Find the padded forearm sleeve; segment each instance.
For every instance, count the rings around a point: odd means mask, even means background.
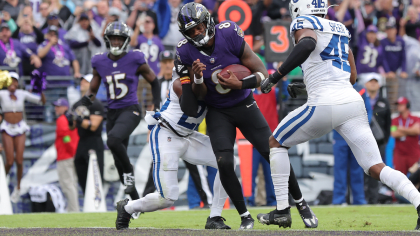
[[[183,84],[182,87],[182,95],[180,98],[180,102],[181,110],[188,116],[193,117],[197,116],[198,106],[198,101],[194,94],[192,90],[192,86],[189,82],[188,84]]]
[[[311,53],[315,50],[316,44],[317,43],[315,39],[311,37],[305,37],[301,39],[300,39],[298,43],[294,48],[291,53],[286,60],[280,67],[278,71],[284,76],[286,75],[294,69],[304,63]]]
[[[160,85],[157,78],[156,78],[149,84],[151,84],[151,88],[152,92],[154,108],[155,110],[160,108],[160,95],[161,97],[160,91],[161,93]]]

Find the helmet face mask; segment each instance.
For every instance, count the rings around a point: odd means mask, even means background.
[[[300,16],[307,15],[322,15],[326,16],[328,11],[328,4],[327,0],[290,0],[289,7],[289,11],[293,20],[298,17]]]
[[[131,35],[131,31],[128,26],[124,23],[118,22],[112,22],[107,26],[105,31],[104,34],[104,40],[107,48],[112,55],[116,56],[120,55],[128,50],[128,46],[130,39]],[[121,47],[113,47],[110,40],[111,36],[117,36],[125,38],[124,42]]]
[[[178,22],[179,30],[187,40],[188,42],[192,44],[196,47],[200,47],[204,46],[208,43],[210,39],[214,37],[215,31],[215,24],[212,17],[208,11],[203,5],[196,3],[192,2],[187,4],[183,6],[179,12],[178,17]],[[187,31],[192,29],[200,25],[202,23],[206,26],[205,34],[200,34],[192,38],[187,34]]]

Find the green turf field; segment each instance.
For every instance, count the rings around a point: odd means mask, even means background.
[[[319,220],[319,226],[317,230],[359,230],[390,231],[413,230],[416,224],[417,217],[415,209],[411,206],[384,206],[380,206],[318,207],[311,207]],[[86,227],[115,227],[116,212],[109,212],[107,213],[80,213],[58,214],[20,214],[9,216],[0,216],[0,227],[14,228],[19,227],[63,228]],[[130,228],[143,227],[147,227],[167,229],[204,229],[206,219],[209,214],[209,210],[192,210],[190,211],[161,211],[143,214],[137,219],[131,221]],[[223,211],[223,216],[227,219],[226,223],[234,229],[239,228],[240,220],[236,211],[232,209]],[[270,211],[273,208],[250,208],[250,211],[256,221],[254,229],[273,230],[278,230],[278,227],[262,225],[257,222],[256,217],[258,213]],[[292,207],[292,219],[293,217],[292,229],[297,230],[304,229],[304,225],[295,207]]]

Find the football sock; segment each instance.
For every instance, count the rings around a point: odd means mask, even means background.
[[[151,212],[169,207],[173,205],[174,201],[166,199],[161,197],[159,193],[151,193],[140,199],[133,201],[129,201],[125,207],[124,207],[127,212],[127,213],[132,214],[138,212]]]
[[[298,200],[294,199],[295,203],[297,204],[301,203],[304,199],[303,197]]]
[[[221,183],[220,180],[219,172],[216,173],[213,189],[214,194],[213,201],[213,205],[212,203],[210,214],[210,218],[217,216],[221,216],[222,211],[225,203],[228,196]]]
[[[271,174],[273,182],[277,203],[277,210],[283,210],[289,206],[288,198],[289,198],[288,182],[290,173],[290,163],[288,155],[288,149],[280,147],[282,148],[270,148],[270,160]]]
[[[380,173],[380,179],[382,183],[383,183],[392,189],[400,195],[402,196],[410,202],[417,208],[420,204],[420,194],[419,192],[408,178],[403,174],[399,171],[397,171],[387,166],[385,167],[384,167]]]
[[[243,217],[246,217],[250,215],[249,211],[247,211],[239,216],[242,218]]]

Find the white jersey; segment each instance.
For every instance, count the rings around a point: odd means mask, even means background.
[[[349,43],[351,36],[349,32],[343,24],[338,22],[332,21],[319,17],[311,15],[306,15],[298,17],[291,22],[290,32],[294,45],[295,43],[294,34],[296,30],[305,29],[313,29],[317,36],[317,44],[315,49],[301,66],[304,77],[304,81],[308,94],[308,106],[342,104],[357,101],[362,101],[361,96],[353,88],[350,82],[350,65],[348,61]]]
[[[173,82],[180,78],[174,70],[173,72],[172,79],[172,83],[169,87],[169,91],[168,96],[165,102],[160,111],[161,115],[165,120],[169,122],[172,127],[181,135],[188,135],[192,133],[196,130],[201,123],[205,117],[207,112],[207,108],[203,102],[199,102],[199,106],[198,111],[196,117],[190,117],[185,114],[181,109],[178,96],[176,94],[173,89]]]

